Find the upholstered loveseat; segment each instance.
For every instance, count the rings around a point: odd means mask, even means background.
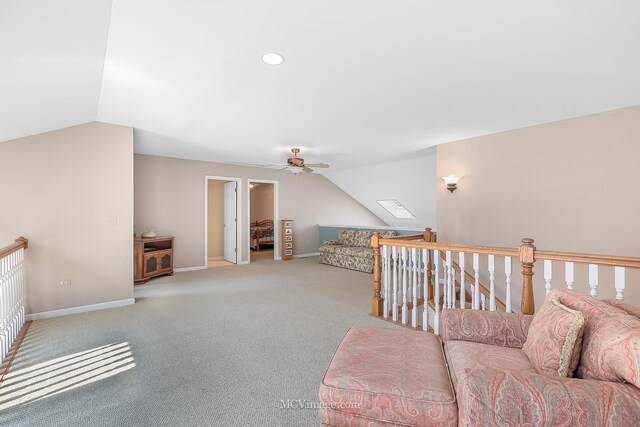
[[[335,354],[320,387],[320,420],[323,425],[340,426],[603,426],[640,426],[640,328],[639,309],[613,301],[606,302],[571,291],[553,290],[536,316],[458,309],[444,309],[441,318],[441,337],[428,333],[384,328],[354,327],[346,335]]]
[[[325,240],[319,248],[319,257],[320,263],[364,272],[373,273],[373,262],[374,264],[373,249],[371,246],[371,239],[373,235],[373,231],[347,229],[341,231],[338,235],[338,240]],[[397,236],[395,231],[381,231],[379,237],[384,238]]]

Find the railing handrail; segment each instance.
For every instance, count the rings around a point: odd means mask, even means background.
[[[25,249],[28,248],[28,239],[23,237],[19,237],[14,243],[5,247],[0,249],[0,258],[3,258],[23,248]]]
[[[535,260],[548,260],[602,265],[635,268],[640,269],[640,257],[621,256],[613,255],[581,253],[576,252],[549,251],[534,249],[534,256]],[[436,242],[414,241],[408,241],[395,237],[397,238],[380,238],[379,241],[380,246],[386,245],[400,247],[421,248],[434,250],[471,253],[517,257],[519,253],[519,248],[510,248],[464,245],[449,244]],[[404,238],[406,238],[410,236],[398,236]]]
[[[598,254],[593,254],[555,251],[544,251],[536,250],[534,254],[536,260],[548,260],[569,262],[593,264],[608,266],[626,267],[633,268],[640,268],[640,257],[618,256]]]
[[[380,238],[379,241],[380,246],[386,245],[391,246],[415,248],[421,249],[420,248],[443,251],[462,252],[484,254],[488,254],[517,257],[519,253],[519,248],[512,249],[508,248],[462,245],[448,244],[435,242],[417,241],[410,241],[395,239]]]
[[[383,239],[385,240],[389,239],[390,240],[414,240],[423,239],[424,235],[422,234],[415,234],[413,235],[400,235],[387,238]],[[382,237],[381,240],[383,240]]]

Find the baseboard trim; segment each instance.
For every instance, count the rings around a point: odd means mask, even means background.
[[[246,261],[241,261],[237,262],[237,265],[245,265],[250,264],[250,261],[248,261],[244,260]]]
[[[315,252],[317,253],[310,253],[293,255],[293,257],[294,259],[311,257],[315,256],[319,256],[319,252]]]
[[[183,272],[194,271],[207,269],[207,266],[196,266],[194,267],[175,268],[174,271],[174,272],[178,273]]]
[[[80,306],[43,312],[28,314],[25,316],[25,320],[29,321],[38,320],[69,315],[72,314],[76,314],[93,311],[130,305],[135,303],[134,297],[129,299],[119,300],[102,303]]]
[[[222,256],[217,256],[215,257],[209,257],[208,260],[211,261],[223,260],[225,258]]]

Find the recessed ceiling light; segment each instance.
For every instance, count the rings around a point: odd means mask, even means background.
[[[276,53],[267,53],[262,56],[262,61],[267,64],[270,65],[279,65],[283,63],[285,58],[281,55]]]

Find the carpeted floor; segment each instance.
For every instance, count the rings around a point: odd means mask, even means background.
[[[0,426],[193,426],[220,425],[227,426],[305,426],[319,424],[315,409],[283,409],[287,400],[316,402],[319,383],[337,345],[350,326],[357,324],[393,326],[369,317],[372,282],[372,275],[321,265],[316,257],[283,262],[261,259],[244,266],[230,266],[178,274],[153,280],[135,290],[136,305],[34,322],[0,391]]]

